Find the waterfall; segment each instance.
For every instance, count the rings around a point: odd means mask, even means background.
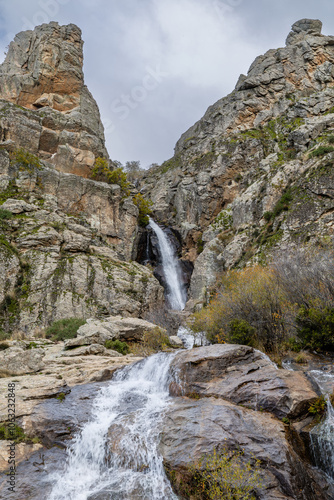
[[[323,395],[325,395],[327,408],[325,419],[313,428],[310,434],[312,451],[313,457],[315,464],[334,480],[334,410],[330,400],[329,394],[333,389],[334,375],[320,370],[311,370],[310,375],[317,383]]]
[[[85,424],[68,452],[68,457],[63,471],[54,475],[54,487],[48,500],[100,500],[108,498],[114,499],[173,500],[177,499],[165,475],[161,457],[158,452],[159,436],[159,429],[164,410],[168,403],[169,365],[175,354],[159,353],[131,366],[126,367],[116,373],[109,385],[101,390],[94,403],[91,421]]]
[[[182,285],[182,274],[181,269],[173,248],[163,230],[150,218],[149,223],[149,227],[153,230],[157,237],[162,260],[163,270],[168,288],[166,294],[170,307],[174,310],[183,310],[186,303],[186,294]]]

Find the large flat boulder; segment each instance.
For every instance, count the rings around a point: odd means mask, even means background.
[[[23,347],[15,346],[0,352],[0,368],[3,373],[7,373],[13,375],[22,375],[37,372],[44,368],[45,365],[43,359],[45,352],[43,348],[37,348],[25,350]]]
[[[142,340],[143,336],[146,331],[151,331],[158,327],[154,324],[139,318],[132,318],[130,317],[124,318],[120,316],[112,316],[104,320],[88,319],[86,323],[78,329],[77,338],[65,341],[65,349],[94,344],[104,344],[106,340],[114,340],[118,339],[122,341],[138,341]]]
[[[170,388],[176,394],[196,394],[200,397],[218,397],[249,408],[260,411],[267,411],[279,418],[295,418],[306,414],[309,407],[318,396],[311,383],[303,373],[277,369],[274,364],[259,351],[247,346],[224,344],[204,347],[184,352],[178,354],[172,364],[172,371],[176,380]]]

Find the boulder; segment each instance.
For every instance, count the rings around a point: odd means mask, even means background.
[[[0,352],[0,367],[3,372],[14,375],[20,375],[37,372],[44,368],[45,365],[42,358],[45,356],[45,352],[43,348],[36,348],[25,350],[19,347],[11,347]]]
[[[247,463],[253,463],[254,457],[260,461],[261,476],[260,485],[256,487],[257,493],[262,500],[292,500],[296,499],[309,500],[329,499],[326,493],[320,489],[314,481],[311,470],[304,464],[291,447],[286,439],[284,425],[272,416],[268,414],[253,411],[216,398],[209,397],[204,399],[194,400],[187,398],[175,398],[164,419],[160,448],[163,457],[165,469],[177,493],[183,498],[182,494],[191,488],[192,474],[188,469],[206,453],[211,454],[215,448],[218,452],[226,449],[243,451],[243,460]]]
[[[115,357],[119,357],[123,355],[116,351],[109,349],[107,349],[100,344],[92,344],[90,345],[74,348],[69,351],[68,350],[61,355],[68,357],[78,356],[95,355]]]
[[[139,318],[124,318],[120,316],[114,316],[101,320],[89,319],[86,324],[79,328],[77,334],[77,338],[65,341],[65,349],[81,346],[95,344],[104,344],[106,340],[114,340],[118,339],[125,342],[130,341],[140,341],[146,331],[151,331],[158,327],[154,324]]]
[[[8,210],[15,214],[21,214],[19,213],[29,212],[37,210],[37,207],[34,206],[25,202],[26,201],[8,198],[1,206],[0,208]]]
[[[318,397],[310,382],[303,373],[277,369],[269,359],[265,358],[261,352],[247,346],[224,344],[222,345],[213,345],[178,353],[172,363],[171,368],[176,383],[178,383],[183,394],[196,394],[200,397],[217,397],[259,411],[267,411],[279,418],[296,418],[307,414],[308,408]],[[172,390],[175,394],[175,383]]]
[[[169,338],[169,342],[175,347],[183,348],[184,346],[182,340],[177,336],[170,336]]]

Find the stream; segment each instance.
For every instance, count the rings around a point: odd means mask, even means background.
[[[55,484],[48,500],[102,500],[113,499],[172,500],[177,498],[174,494],[165,474],[161,456],[158,450],[160,424],[169,401],[168,387],[169,383],[169,367],[175,353],[158,353],[116,373],[109,385],[101,390],[94,403],[91,420],[83,428],[68,452],[67,460],[63,471],[59,472],[52,478]]]

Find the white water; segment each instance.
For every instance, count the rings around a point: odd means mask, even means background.
[[[183,344],[186,349],[191,349],[195,346],[203,346],[210,345],[210,342],[207,340],[206,335],[204,332],[199,333],[195,333],[186,327],[182,326],[180,326],[177,333],[177,336],[182,340]]]
[[[49,500],[128,500],[132,499],[149,500],[173,500],[177,498],[174,494],[164,472],[161,456],[158,451],[159,429],[163,414],[169,400],[168,389],[168,376],[170,363],[174,354],[158,353],[130,367],[125,368],[116,373],[110,384],[102,389],[95,401],[91,421],[85,425],[75,440],[69,452],[64,471],[54,476],[55,484]]]
[[[183,310],[186,303],[186,294],[182,286],[182,274],[181,269],[173,248],[163,230],[150,218],[149,221],[149,226],[153,230],[157,237],[162,260],[162,265],[168,289],[167,292],[167,298],[170,304],[170,307],[174,310]]]
[[[327,410],[325,419],[312,429],[310,434],[312,450],[313,455],[316,465],[324,471],[334,480],[334,410],[329,398],[329,393],[333,391],[334,376],[333,374],[319,370],[313,370],[308,373],[316,381],[322,393],[326,398]]]

